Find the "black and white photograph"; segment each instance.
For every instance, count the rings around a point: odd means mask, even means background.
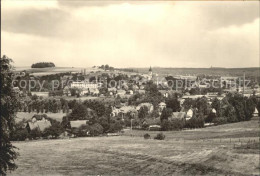
[[[260,17],[260,1],[192,0],[188,1],[174,0],[55,0],[1,0],[1,48],[0,71],[1,75],[0,88],[1,101],[0,114],[0,175],[15,176],[173,176],[191,176],[195,175],[216,176],[245,176],[260,175]]]

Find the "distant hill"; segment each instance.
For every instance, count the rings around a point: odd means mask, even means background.
[[[199,75],[203,74],[207,75],[224,76],[243,76],[243,72],[245,71],[246,76],[259,77],[260,69],[260,67],[240,68],[223,68],[219,67],[205,68],[170,68],[156,67],[152,67],[152,69],[153,73],[157,73],[161,75]],[[148,67],[146,68],[130,68],[135,70],[133,71],[137,71],[140,73],[148,73],[149,68]]]

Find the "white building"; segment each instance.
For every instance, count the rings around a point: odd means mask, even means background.
[[[96,89],[100,87],[101,87],[101,83],[91,83],[83,81],[81,82],[79,82],[75,81],[77,82],[72,82],[71,84],[71,88],[75,88],[90,89],[88,88]]]

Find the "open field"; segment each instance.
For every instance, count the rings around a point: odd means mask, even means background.
[[[223,76],[242,76],[244,70],[247,76],[252,76],[259,77],[259,67],[245,68],[169,68],[157,67],[153,67],[153,72],[162,75],[197,75],[202,74],[211,75],[218,76],[216,75]],[[147,73],[149,68],[133,68],[134,70],[139,72],[142,73]]]
[[[32,75],[37,76],[42,76],[46,75],[62,73],[69,72],[73,72],[73,73],[77,72],[81,72],[82,68],[83,70],[84,68],[74,67],[76,68],[72,67],[54,67],[42,68],[38,68],[22,67],[18,67],[14,69],[16,70],[14,71],[23,71],[25,70]],[[97,71],[97,69],[90,68],[86,68],[85,67],[87,73],[91,72],[92,71]]]
[[[259,67],[245,68],[169,68],[157,67],[153,67],[153,72],[162,75],[166,76],[167,75],[198,75],[200,74],[226,76],[242,76],[244,70],[247,76],[259,77]],[[17,71],[21,71],[25,70],[33,75],[37,76],[41,76],[50,74],[54,74],[68,72],[80,72],[80,71],[85,68],[73,67],[63,67],[43,68],[38,68],[22,67],[18,67],[14,69]],[[148,73],[149,68],[130,68],[140,73]],[[84,69],[86,69],[86,73],[90,73],[92,71],[97,71],[101,69],[89,68],[91,67],[87,68]]]
[[[18,112],[17,115],[16,122],[22,121],[23,119],[27,120],[31,119],[33,115],[38,114],[35,112],[30,112],[32,113],[24,112]],[[60,122],[61,122],[63,117],[66,116],[66,113],[62,113],[62,112],[60,113],[37,113],[40,114],[45,114],[49,117]]]
[[[16,142],[13,144],[19,148],[20,156],[17,161],[18,169],[9,175],[98,175],[96,174],[105,175],[253,175],[259,175],[259,128],[258,117],[250,121],[205,128],[201,129],[175,132],[165,132],[167,138],[163,141],[159,141],[151,139],[145,140],[141,135],[148,132],[153,138],[157,132],[133,131],[134,136],[130,137],[130,131],[121,136],[108,137],[80,138],[52,140],[33,141],[23,142]]]

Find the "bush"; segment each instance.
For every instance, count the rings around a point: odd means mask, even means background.
[[[30,138],[32,139],[36,139],[41,137],[42,135],[39,129],[37,128],[36,128],[30,131]]]
[[[162,133],[158,133],[154,138],[154,139],[159,140],[164,140],[165,139],[165,135]]]
[[[78,137],[84,137],[89,135],[90,130],[90,126],[88,125],[83,125],[78,128],[72,128],[71,133]]]
[[[143,130],[147,130],[149,127],[149,125],[145,123],[143,125],[142,123],[142,128]]]
[[[151,138],[149,134],[147,133],[145,134],[144,135],[144,139],[150,139]]]
[[[50,137],[55,139],[59,137],[64,131],[64,130],[61,125],[62,124],[56,123],[53,124],[53,125],[48,128],[47,128],[43,131],[42,136],[45,137],[52,136]]]
[[[118,121],[113,122],[115,123],[111,123],[108,131],[111,133],[113,133],[121,131],[123,129],[123,125]]]
[[[178,130],[180,130],[184,127],[185,123],[182,119],[171,119],[173,120],[168,121],[170,120],[163,120],[162,124],[161,122],[162,131]]]
[[[204,119],[199,117],[194,117],[192,118],[186,122],[185,127],[188,128],[203,128],[204,126]]]
[[[212,112],[205,118],[205,122],[208,123],[212,123],[215,118],[216,118],[216,114]]]
[[[216,118],[212,121],[213,123],[219,125],[228,123],[227,122],[227,118],[225,117],[218,117]]]
[[[16,141],[22,141],[26,140],[30,136],[27,130],[28,129],[16,129],[11,135],[11,140]]]
[[[97,136],[101,134],[103,134],[103,128],[100,124],[96,123],[90,126],[90,135],[93,136]]]

